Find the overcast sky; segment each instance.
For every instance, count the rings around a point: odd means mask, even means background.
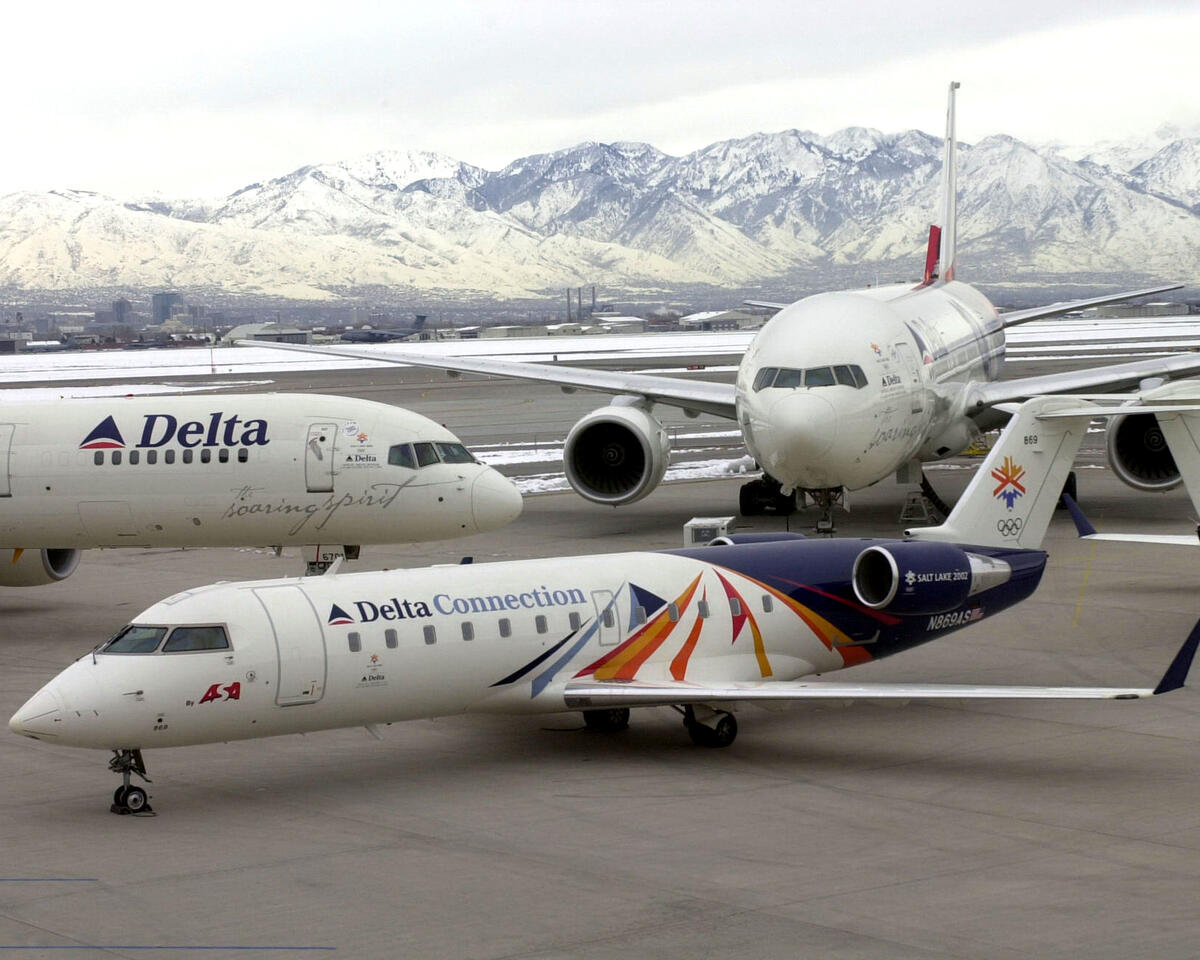
[[[941,132],[946,83],[960,79],[959,135],[969,141],[1000,131],[1026,140],[1083,143],[1147,134],[1162,123],[1200,124],[1200,86],[1195,79],[1200,4],[1144,0],[1138,12],[1115,0],[1017,0],[989,5],[860,0],[856,3],[676,0],[542,0],[398,2],[160,3],[23,4],[6,9],[0,79],[4,100],[0,192],[76,187],[118,195],[218,196],[310,163],[346,159],[379,149],[429,149],[494,170],[522,155],[559,149],[584,140],[642,140],[677,155],[722,139],[795,127],[826,133],[850,125]]]

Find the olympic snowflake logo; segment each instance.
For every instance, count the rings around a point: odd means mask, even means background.
[[[1009,510],[1013,509],[1016,500],[1025,494],[1026,490],[1021,481],[1025,475],[1025,469],[1014,462],[1011,456],[1006,456],[1001,466],[991,471],[992,478],[999,482],[993,493],[994,498],[1004,500]]]

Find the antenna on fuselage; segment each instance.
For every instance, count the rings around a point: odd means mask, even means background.
[[[956,147],[955,92],[962,85],[955,80],[949,84],[944,148],[942,185],[943,191],[940,239],[939,264],[940,279],[945,283],[955,279],[956,241]]]

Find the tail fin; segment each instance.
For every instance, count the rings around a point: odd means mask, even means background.
[[[942,186],[943,190],[939,263],[940,278],[944,283],[955,279],[956,255],[956,228],[957,204],[955,94],[961,83],[952,81],[949,86],[944,149]]]
[[[942,526],[906,530],[905,535],[913,539],[1036,549],[1040,546],[1092,415],[1089,404],[1074,398],[1038,397],[1021,404]]]

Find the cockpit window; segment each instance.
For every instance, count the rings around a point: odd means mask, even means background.
[[[197,627],[179,627],[174,630],[162,649],[164,653],[186,652],[212,650],[229,649],[229,642],[223,626],[199,626]]]
[[[428,466],[437,463],[439,459],[432,442],[419,442],[414,444],[417,461],[420,467]]]
[[[788,369],[784,368],[779,370],[773,386],[777,388],[795,388],[803,385],[804,370]]]
[[[838,384],[857,388],[858,384],[849,365],[838,365],[833,368],[835,375]]]
[[[131,625],[126,627],[110,640],[101,648],[101,652],[108,654],[146,654],[153,653],[158,647],[166,633],[166,628]]]
[[[413,449],[411,444],[398,444],[390,447],[388,454],[388,464],[394,466],[399,466],[416,470],[417,464]]]
[[[436,447],[442,461],[446,463],[472,463],[475,459],[462,443],[454,443],[436,442]]]
[[[832,368],[828,367],[821,367],[805,370],[805,387],[823,387],[836,385],[836,380]]]
[[[772,385],[779,368],[764,367],[759,370],[756,376],[752,387],[755,392],[760,391]]]

